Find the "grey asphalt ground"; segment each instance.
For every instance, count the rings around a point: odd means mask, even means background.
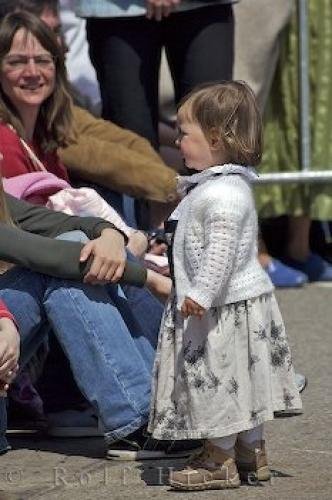
[[[76,439],[37,439],[30,436],[11,439],[14,450],[0,458],[0,500],[60,499],[64,500],[127,499],[219,499],[317,500],[332,499],[332,368],[332,288],[311,285],[301,290],[278,291],[278,297],[287,327],[296,370],[307,374],[309,385],[303,394],[304,414],[298,417],[278,419],[266,425],[266,437],[269,460],[273,475],[270,482],[255,486],[241,486],[238,490],[189,493],[177,493],[170,491],[165,481],[168,469],[173,463],[164,461],[139,463],[111,462],[103,459],[103,440],[94,438]]]

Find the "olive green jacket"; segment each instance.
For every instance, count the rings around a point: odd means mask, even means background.
[[[90,268],[92,258],[85,262],[80,262],[80,255],[83,245],[82,243],[53,239],[58,235],[69,231],[82,230],[91,240],[100,236],[103,229],[115,227],[113,225],[99,218],[70,216],[60,212],[55,212],[43,207],[30,204],[6,194],[5,196],[9,211],[15,226],[0,222],[1,235],[0,240],[0,260],[12,263],[39,272],[53,276],[66,279],[82,280]],[[143,286],[146,278],[146,270],[139,265],[128,261],[121,281],[138,286]]]

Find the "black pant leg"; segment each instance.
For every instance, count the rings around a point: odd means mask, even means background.
[[[178,13],[168,18],[165,32],[167,56],[174,82],[176,102],[197,85],[203,83],[231,79],[232,75],[234,55],[234,23],[232,7],[228,5],[210,5],[205,7]]]
[[[150,21],[144,17],[102,19],[92,18],[87,20],[87,35],[90,47],[90,54],[92,62],[95,68],[100,86],[103,108],[103,117],[121,126],[132,130],[142,136],[147,138],[156,149],[158,148],[158,88],[159,70],[162,38],[158,23]]]

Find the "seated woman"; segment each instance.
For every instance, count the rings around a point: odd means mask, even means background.
[[[5,177],[16,177],[28,172],[36,174],[51,172],[64,182],[68,179],[66,169],[59,160],[56,151],[57,147],[65,145],[70,138],[71,110],[71,101],[64,63],[63,53],[54,35],[40,19],[22,12],[10,14],[2,20],[0,34],[0,150],[3,156],[2,172]],[[160,305],[146,290],[128,290],[128,303],[118,299],[118,290],[108,289],[111,296],[127,323],[134,313],[145,334],[156,340],[162,309]],[[39,202],[43,203],[47,202],[49,191],[39,192]],[[164,280],[165,288],[156,291],[167,291],[171,284]],[[149,310],[149,319],[146,313],[142,312],[143,307]],[[153,279],[160,283],[161,277],[156,275]],[[85,210],[84,214],[94,215],[91,211]],[[135,232],[133,238],[138,237]],[[154,276],[149,272],[149,277]]]
[[[64,62],[64,53],[53,34],[42,21],[25,13],[13,13],[3,20],[0,37],[1,43],[0,58],[2,62],[1,74],[0,111],[0,146],[3,157],[2,170],[3,177],[12,177],[30,172],[51,172],[64,181],[69,181],[66,169],[57,156],[57,148],[62,147],[73,141],[72,124],[72,102]],[[147,245],[147,237],[142,233],[126,226],[129,239],[128,248],[140,257]],[[82,189],[80,196],[90,201],[91,215],[99,215],[95,211],[102,202],[98,194],[90,189]],[[108,205],[108,215],[112,222],[121,224],[121,228],[126,227],[119,215]],[[39,203],[47,203],[47,191],[39,194]],[[29,53],[38,54],[29,59]],[[28,34],[27,38],[24,34],[25,29]]]
[[[16,320],[21,340],[20,366],[23,367],[42,340],[44,329],[40,327],[49,322],[68,358],[76,381],[82,392],[98,413],[104,426],[106,439],[114,457],[116,446],[111,441],[118,441],[136,431],[131,458],[158,458],[177,455],[173,449],[170,455],[168,446],[163,449],[145,443],[144,450],[139,448],[143,438],[137,432],[146,424],[149,411],[151,369],[154,357],[154,345],[142,332],[137,324],[130,330],[113,304],[104,286],[90,285],[116,281],[122,273],[125,264],[124,237],[109,223],[99,218],[70,216],[26,203],[9,196],[4,197],[0,185],[0,260],[20,265],[0,275],[0,300],[4,301]],[[82,230],[92,241],[84,245],[78,242],[49,239],[72,230]],[[124,277],[131,281],[135,270],[135,284],[144,283],[145,269],[141,275],[137,265],[127,262]],[[0,397],[0,413],[3,427],[5,416],[4,399]],[[189,453],[181,450],[177,452],[181,456]],[[126,448],[130,444],[127,437]]]
[[[65,145],[71,140],[72,102],[70,95],[70,87],[66,74],[63,49],[58,43],[54,34],[42,20],[26,12],[15,12],[6,16],[1,22],[0,39],[0,151],[3,157],[1,170],[3,177],[9,178],[29,173],[42,173],[51,172],[64,182],[68,180],[67,170],[57,156],[57,148]],[[128,249],[135,254],[140,253],[146,239],[140,232],[133,231],[125,225],[118,215],[102,200],[99,202],[107,206],[111,221],[115,224],[122,222],[120,229],[127,231],[129,239]],[[78,210],[77,215],[93,215],[105,217],[105,211],[96,214],[96,194],[92,189],[82,188],[78,199],[85,197],[85,206]],[[170,290],[170,280],[150,273],[158,297],[167,295]],[[39,203],[47,203],[50,192],[46,190],[39,192]],[[62,211],[66,208],[62,203]],[[91,192],[95,197],[91,199]]]

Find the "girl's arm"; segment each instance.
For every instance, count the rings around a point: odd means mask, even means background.
[[[242,210],[232,210],[232,200],[229,201],[229,206],[225,203],[218,203],[218,199],[212,200],[204,218],[205,245],[200,267],[193,281],[188,297],[200,306],[206,309],[210,307],[214,299],[226,285],[232,271],[242,225],[243,215]]]

